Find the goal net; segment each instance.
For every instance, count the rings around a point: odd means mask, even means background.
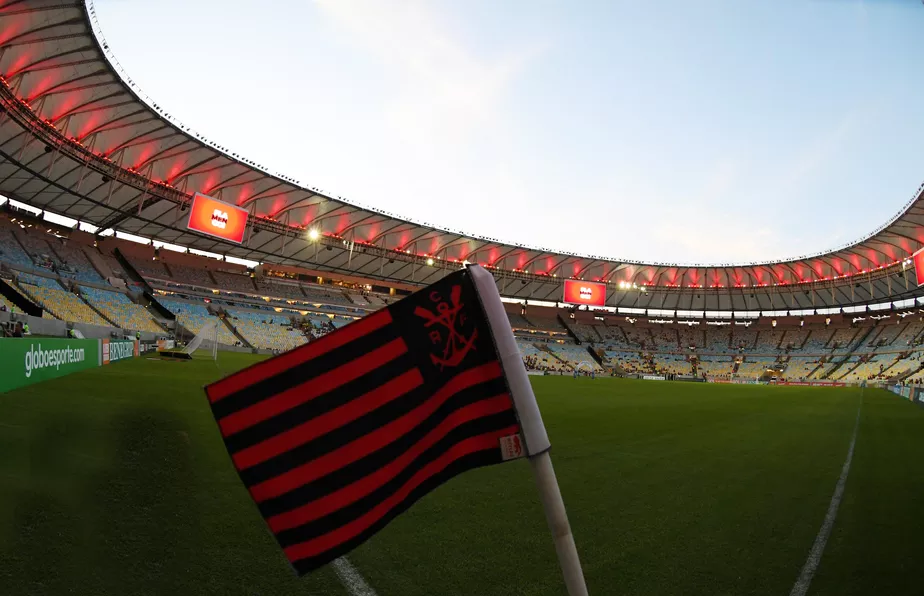
[[[192,355],[197,352],[208,356],[217,361],[218,341],[218,332],[221,321],[216,319],[203,325],[195,337],[189,342],[183,352],[190,355]]]

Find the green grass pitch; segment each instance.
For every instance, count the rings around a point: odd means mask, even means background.
[[[553,457],[592,595],[786,595],[793,585],[825,515],[862,404],[856,452],[839,514],[810,595],[924,594],[921,560],[924,544],[924,410],[881,390],[714,385],[540,376],[533,382],[553,445]],[[219,367],[206,359],[183,363],[137,359],[0,395],[0,593],[7,595],[71,594],[128,596],[136,594],[347,595],[331,568],[300,579],[295,578],[232,469],[200,387],[254,361],[253,355],[221,354]],[[423,499],[349,558],[381,596],[561,595],[563,590],[551,540],[526,461],[465,473]]]

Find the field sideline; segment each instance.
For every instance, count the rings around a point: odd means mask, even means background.
[[[862,408],[855,455],[836,524],[809,595],[921,594],[920,556],[924,549],[924,410],[881,390],[716,385],[534,376],[534,385],[553,444],[554,460],[592,595],[786,595],[791,590],[822,522],[845,458],[858,407]],[[347,595],[331,568],[301,579],[295,578],[240,483],[223,448],[201,388],[206,383],[254,361],[254,356],[222,353],[219,368],[210,360],[176,363],[140,359],[97,369],[0,395],[0,586],[4,595],[65,594]],[[551,541],[525,461],[466,473],[425,498],[349,558],[380,596],[561,595],[563,591]]]

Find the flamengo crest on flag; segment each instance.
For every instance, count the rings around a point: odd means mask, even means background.
[[[534,413],[515,406],[511,391],[514,380],[504,373],[510,362],[523,367],[508,325],[505,331],[510,337],[498,342],[477,287],[490,281],[497,306],[501,305],[489,273],[475,266],[455,273],[409,297],[301,347],[250,367],[205,388],[212,410],[236,469],[289,561],[299,574],[308,573],[359,546],[427,493],[466,470],[547,451],[548,441],[530,390]]]

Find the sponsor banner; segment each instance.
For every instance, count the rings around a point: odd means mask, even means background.
[[[564,293],[563,302],[571,304],[597,306],[604,306],[606,298],[606,285],[602,283],[581,281],[577,280],[564,280]]]
[[[745,379],[729,379],[711,378],[707,378],[707,382],[711,383],[732,384],[746,384],[748,385],[765,384],[760,381]]]
[[[705,379],[700,377],[681,375],[674,376],[674,380],[680,381],[693,382],[705,382]]]
[[[42,381],[67,375],[73,372],[98,367],[100,362],[100,341],[95,339],[15,338],[0,339],[0,393]]]
[[[103,339],[101,347],[102,351],[102,364],[104,365],[121,360],[137,357],[140,353],[139,342],[131,340],[113,340]]]
[[[914,403],[923,408],[924,408],[924,392],[920,388],[916,388],[912,393]]]
[[[215,199],[197,192],[192,201],[187,227],[191,230],[240,244],[243,240],[248,214],[247,210],[235,206]]]
[[[647,380],[653,380],[662,381],[666,380],[666,377],[662,375],[641,375],[640,379]]]
[[[166,350],[170,350],[175,348],[175,340],[158,339],[157,342],[156,349],[158,352]]]
[[[810,381],[778,381],[771,384],[787,386],[800,386],[823,387],[846,387],[848,383],[840,382]]]

